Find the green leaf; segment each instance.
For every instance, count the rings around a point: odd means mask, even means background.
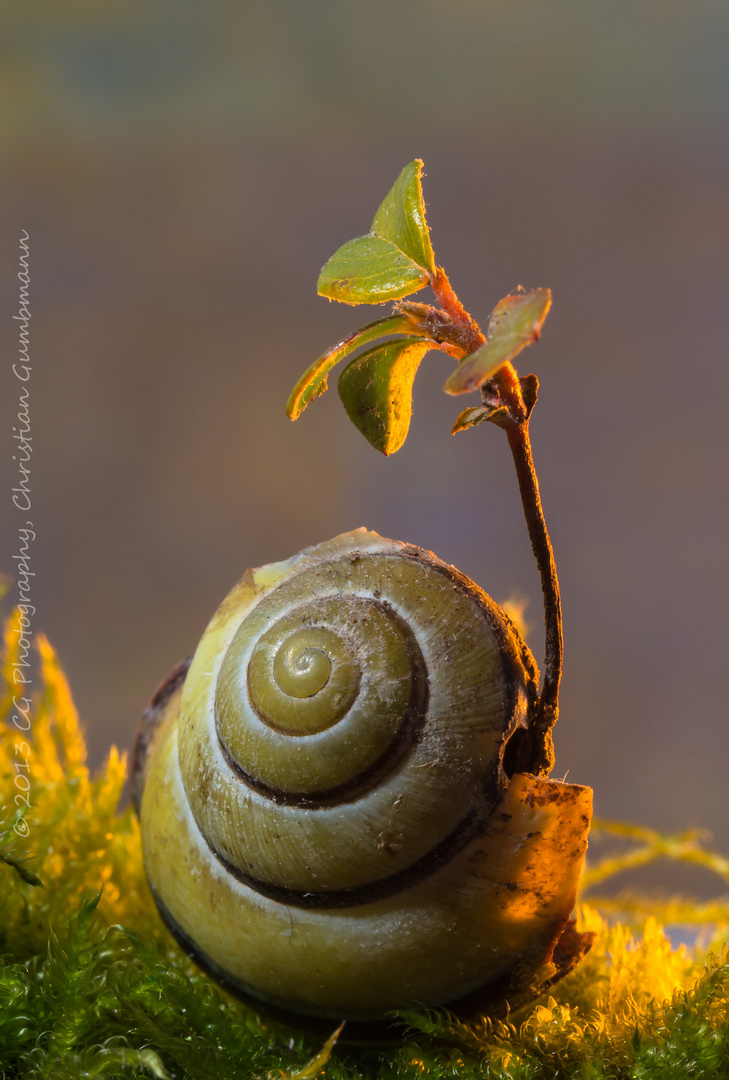
[[[299,379],[288,400],[286,410],[288,417],[293,421],[299,417],[311,400],[325,392],[329,373],[336,364],[361,346],[381,337],[385,337],[392,334],[412,333],[416,322],[410,315],[398,314],[374,321],[357,330],[329,349],[316,360]]]
[[[428,270],[431,274],[435,272],[434,254],[426,221],[421,182],[423,163],[419,158],[405,166],[379,208],[372,223],[371,233],[391,242],[419,266]]]
[[[425,353],[434,347],[430,340],[413,338],[376,345],[351,361],[341,374],[338,385],[340,397],[351,420],[373,447],[387,456],[395,452],[403,445],[408,432],[412,410],[412,388],[414,377]]]
[[[538,289],[531,292],[513,294],[501,300],[491,316],[487,342],[463,360],[459,367],[450,375],[444,386],[445,392],[455,395],[465,393],[479,388],[505,363],[511,360],[526,346],[538,340],[551,303],[551,291],[547,289]]]
[[[347,242],[331,257],[321,271],[317,285],[318,294],[349,304],[378,303],[407,296],[425,286],[429,279],[428,271],[419,266],[388,240],[376,236],[368,235]]]
[[[417,159],[405,167],[377,211],[369,234],[347,242],[337,250],[321,270],[317,285],[319,294],[348,304],[375,303],[402,298],[424,287],[435,270],[434,255],[427,226],[421,184],[423,161]]]

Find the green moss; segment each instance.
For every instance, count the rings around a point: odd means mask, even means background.
[[[85,764],[85,745],[66,680],[48,641],[39,638],[37,687],[31,712],[32,732],[19,731],[13,703],[14,622],[8,621],[0,699],[3,723],[0,750],[0,1075],[5,1078],[168,1077],[219,1080],[290,1077],[307,1080],[323,1073],[330,1080],[488,1078],[679,1078],[729,1076],[729,958],[724,948],[709,956],[710,943],[723,940],[729,920],[729,903],[722,899],[702,905],[683,900],[592,900],[577,911],[581,928],[596,931],[594,950],[551,996],[504,1022],[485,1019],[467,1025],[442,1012],[403,1014],[403,1043],[390,1048],[344,1049],[274,1024],[226,996],[191,966],[161,925],[144,880],[138,826],[131,810],[116,811],[126,776],[126,760],[113,748],[101,773],[91,778]],[[669,838],[648,830],[603,823],[601,829],[628,847],[588,869],[587,884],[597,885],[608,875],[663,855],[701,864],[727,878],[727,861],[705,850],[694,834]],[[667,922],[702,926],[704,948],[673,948],[655,915]],[[29,809],[23,800],[24,775],[30,775]]]

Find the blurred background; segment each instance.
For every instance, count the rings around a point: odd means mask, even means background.
[[[452,420],[472,400],[447,398],[440,390],[451,364],[442,353],[427,356],[416,382],[413,426],[406,447],[388,461],[375,453],[348,422],[334,388],[292,426],[283,414],[286,397],[299,374],[326,346],[378,313],[327,303],[314,292],[318,269],[341,242],[367,231],[375,209],[405,162],[425,158],[425,194],[435,250],[467,308],[480,320],[515,285],[552,287],[555,301],[541,343],[521,355],[518,368],[538,373],[542,390],[532,424],[535,457],[562,583],[566,650],[556,775],[594,786],[597,813],[668,829],[701,826],[728,852],[727,775],[727,445],[729,6],[721,0],[585,3],[580,0],[388,0],[96,3],[3,3],[0,139],[3,379],[1,392],[2,568],[10,569],[18,521],[8,493],[15,479],[11,433],[18,388],[8,368],[17,355],[18,236],[27,229],[31,251],[34,568],[35,626],[49,634],[65,666],[87,730],[92,761],[100,763],[112,742],[128,749],[142,708],[170,667],[193,650],[211,614],[242,572],[361,525],[430,549],[478,581],[496,600],[526,596],[531,648],[542,657],[540,594],[504,436],[489,425],[451,438]]]

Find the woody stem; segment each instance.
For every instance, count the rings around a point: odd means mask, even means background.
[[[548,772],[552,764],[551,740],[548,735],[558,717],[558,699],[563,657],[563,641],[560,590],[552,546],[544,516],[537,477],[533,462],[528,423],[526,418],[523,422],[507,425],[507,437],[515,465],[525,519],[542,586],[545,629],[545,660],[543,685],[535,706],[535,733],[541,746],[540,759],[534,764],[538,772]]]
[[[547,773],[552,766],[553,758],[550,730],[558,718],[558,699],[563,657],[563,642],[560,592],[553,550],[544,515],[532,453],[529,431],[529,415],[518,376],[511,362],[506,362],[489,381],[498,392],[499,401],[508,410],[508,419],[503,422],[514,461],[526,524],[542,587],[545,629],[545,659],[543,684],[534,706],[534,758],[532,768],[539,773]],[[440,267],[432,278],[431,285],[450,325],[451,340],[458,343],[466,356],[487,341],[478,325],[461,305],[444,271]]]

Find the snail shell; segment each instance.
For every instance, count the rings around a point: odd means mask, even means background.
[[[427,552],[361,529],[335,538],[288,560],[247,572],[214,615],[191,663],[175,670],[146,713],[135,745],[134,796],[140,815],[146,872],[162,917],[199,964],[231,990],[288,1014],[366,1021],[419,1002],[463,1011],[534,996],[576,963],[590,942],[566,928],[586,847],[591,807],[591,790],[512,771],[509,763],[529,726],[538,675],[532,656],[505,614],[471,581]]]

